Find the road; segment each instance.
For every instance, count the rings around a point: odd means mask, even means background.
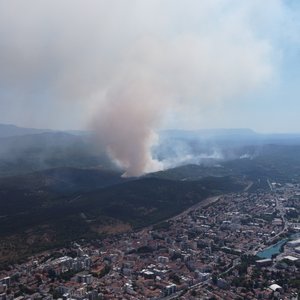
[[[280,218],[281,218],[283,223],[283,227],[282,231],[281,231],[272,238],[273,240],[279,236],[283,233],[287,231],[288,227],[288,222],[285,217],[285,210],[284,208],[281,200],[279,200],[279,198],[276,192],[277,191],[273,189],[272,185],[270,185],[270,182],[268,178],[268,182],[271,190],[272,191],[274,192],[274,196],[276,205],[276,209],[279,213]]]
[[[167,220],[167,221],[172,220],[177,220],[184,216],[188,215],[190,212],[207,206],[217,202],[223,195],[217,195],[219,196],[215,196],[207,198],[201,201],[190,207],[186,210],[179,214]]]
[[[269,186],[271,193],[272,191],[274,196],[275,202],[275,207],[276,209],[279,213],[280,218],[281,218],[283,223],[283,227],[281,231],[274,236],[269,238],[267,242],[257,245],[254,249],[248,252],[247,254],[256,255],[256,254],[259,249],[266,248],[268,244],[272,244],[277,238],[288,230],[289,224],[285,217],[285,211],[283,206],[282,201],[280,201],[278,196],[271,183],[269,179],[267,179],[267,182]]]

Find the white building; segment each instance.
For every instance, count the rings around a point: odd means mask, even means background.
[[[298,240],[293,240],[288,242],[287,245],[288,246],[294,248],[300,246],[300,239],[296,239]]]

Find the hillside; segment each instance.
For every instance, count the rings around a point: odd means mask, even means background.
[[[95,145],[89,136],[83,136],[60,132],[45,132],[47,133],[0,138],[0,176],[10,176],[29,173],[36,171],[45,170],[49,168],[65,167],[84,168],[96,167],[100,166],[113,169],[113,166],[104,152]]]
[[[267,180],[285,182],[300,180],[300,145],[287,138],[288,144],[248,144],[241,145],[239,141],[228,146],[228,137],[240,140],[242,135],[254,138],[258,135],[248,130],[236,130],[226,131],[197,132],[198,136],[186,134],[182,137],[180,132],[166,132],[157,150],[164,162],[164,157],[170,158],[171,167],[166,170],[146,175],[139,178],[121,178],[122,172],[115,167],[99,147],[93,143],[91,134],[79,132],[74,133],[60,132],[47,132],[12,136],[0,138],[0,263],[15,261],[32,253],[61,245],[78,238],[100,238],[104,235],[122,232],[156,223],[175,215],[205,198],[213,195],[243,190],[251,181],[251,189],[268,188]],[[199,141],[199,134],[206,136],[217,134],[224,137],[219,144],[212,138],[208,142]],[[190,163],[186,163],[185,157],[189,157]]]
[[[264,145],[259,147],[253,146],[242,147],[233,155],[234,159],[221,159],[211,160],[210,163],[181,165],[167,170],[148,174],[147,177],[162,178],[176,180],[198,180],[202,178],[210,176],[217,177],[229,176],[246,177],[251,180],[264,179],[268,178],[274,181],[281,181],[286,182],[300,179],[300,145],[279,145],[271,144],[269,145]]]
[[[155,178],[144,178],[130,181],[126,181],[118,177],[111,177],[88,170],[85,174],[76,171],[74,177],[80,180],[84,176],[90,179],[91,185],[83,184],[81,190],[75,183],[76,189],[60,189],[62,174],[67,170],[61,170],[53,177],[53,171],[44,172],[40,180],[36,180],[39,174],[33,174],[28,178],[5,178],[0,181],[0,237],[2,241],[0,252],[0,262],[12,260],[28,255],[33,252],[64,244],[69,241],[80,238],[100,237],[104,234],[115,233],[156,223],[179,213],[183,210],[209,196],[232,191],[241,190],[246,185],[229,177],[223,178],[208,178],[192,182],[175,181]],[[95,188],[95,178],[99,179],[99,185]],[[113,179],[108,187],[108,179]]]
[[[0,138],[6,137],[19,136],[27,135],[38,134],[46,132],[50,132],[52,131],[48,129],[44,129],[26,128],[17,126],[9,124],[0,124]]]

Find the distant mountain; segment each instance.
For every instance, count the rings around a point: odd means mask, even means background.
[[[14,125],[6,124],[0,124],[0,138],[6,137],[19,136],[26,135],[37,134],[47,132],[52,132],[52,130],[46,129],[41,129],[29,128],[19,127]]]
[[[102,149],[96,145],[92,138],[92,132],[75,130],[65,131],[57,131],[46,129],[23,128],[13,125],[8,125],[0,124],[0,177],[18,175],[51,168],[67,167],[84,168],[95,168],[100,166],[107,168],[116,169]]]
[[[223,129],[219,128],[221,129],[211,129],[189,130],[168,130],[160,131],[160,136],[164,137],[183,138],[190,138],[197,139],[201,138],[222,137],[245,137],[258,135],[260,135],[251,129],[244,128],[230,129]]]
[[[95,145],[89,136],[75,135],[63,132],[48,132],[37,134],[0,138],[0,176],[8,176],[20,174],[52,168],[63,167],[67,167],[88,168],[101,166],[107,168],[113,168],[112,164],[104,152]]]
[[[168,130],[160,131],[159,135],[163,139],[178,139],[200,141],[208,141],[212,140],[218,143],[218,142],[231,141],[252,144],[250,143],[260,144],[264,144],[276,142],[281,143],[286,143],[288,140],[291,144],[292,142],[300,143],[300,133],[274,133],[266,134],[258,133],[250,129],[246,128],[224,129],[212,129],[190,130]]]
[[[300,145],[288,145],[268,144],[259,146],[246,146],[231,150],[226,153],[226,149],[223,150],[224,157],[214,159],[209,162],[203,161],[197,164],[183,164],[163,171],[147,174],[146,177],[150,177],[168,179],[172,180],[191,181],[199,180],[208,176],[219,177],[229,176],[240,177],[246,177],[251,180],[264,179],[268,178],[275,181],[286,182],[300,180]]]
[[[170,129],[172,130],[163,130],[158,133],[161,138],[192,139],[198,140],[201,139],[220,139],[222,140],[227,139],[234,140],[239,139],[246,140],[244,139],[258,140],[267,141],[265,140],[278,141],[285,140],[296,139],[300,142],[300,134],[283,133],[277,134],[264,134],[258,133],[248,128],[231,128],[227,129],[221,128],[214,129],[185,130]],[[84,136],[92,134],[92,131],[76,130],[61,130],[41,129],[20,127],[15,125],[9,124],[0,124],[0,138],[18,136],[38,134],[42,133],[51,132],[62,132],[78,136],[82,135]]]
[[[219,161],[233,160],[245,156],[253,156],[260,152],[260,149],[268,145],[288,145],[286,146],[300,145],[300,134],[263,134],[257,133],[249,129],[214,129],[210,130],[198,130],[194,131],[182,130],[169,130],[160,132],[159,143],[153,147],[152,151],[154,158],[162,162],[164,166],[171,168],[182,165],[191,164],[212,165]]]
[[[91,131],[79,130],[62,130],[44,129],[32,128],[22,127],[11,124],[0,124],[0,138],[7,137],[13,137],[18,136],[31,135],[51,132],[52,133],[66,133],[74,135],[88,135],[93,133]]]
[[[93,133],[86,131],[55,131],[39,129],[22,128],[12,125],[0,125],[0,176],[9,176],[28,173],[36,171],[62,167],[85,168],[95,168],[100,166],[109,169],[115,170],[116,166],[111,162],[104,149],[97,145],[93,139]],[[300,135],[294,134],[259,134],[250,129],[206,129],[197,131],[179,130],[168,130],[160,132],[159,143],[152,148],[153,157],[161,162],[166,169],[184,165],[199,165],[212,166],[220,162],[238,159],[242,157],[254,157],[266,146],[271,144],[278,145],[300,145]]]

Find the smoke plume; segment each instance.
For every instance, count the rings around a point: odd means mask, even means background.
[[[250,21],[256,12],[269,11],[268,7],[281,5],[281,1],[250,1],[206,0],[202,1],[190,0],[186,1],[154,0],[137,1],[131,0],[93,0],[89,1],[71,0],[60,1],[56,0],[36,1],[0,1],[0,87],[6,94],[3,104],[17,98],[14,114],[22,115],[28,125],[59,125],[69,119],[71,124],[91,126],[96,132],[97,138],[114,162],[124,169],[126,176],[137,176],[163,167],[151,155],[151,148],[157,140],[156,131],[165,125],[167,115],[178,128],[182,123],[175,124],[177,119],[188,123],[201,118],[201,112],[209,106],[221,107],[260,87],[274,75],[272,59],[274,51],[268,40],[258,35],[256,27]],[[42,113],[36,115],[37,107]]]
[[[124,65],[120,65],[102,99],[99,111],[93,123],[99,138],[113,160],[126,170],[125,176],[137,176],[146,172],[162,169],[164,164],[151,158],[151,148],[155,141],[155,130],[159,129],[165,114],[170,110],[182,112],[187,116],[194,108],[198,113],[200,108],[209,105],[218,105],[231,97],[238,96],[256,87],[269,77],[271,70],[270,66],[265,63],[265,57],[269,51],[268,45],[262,42],[251,42],[251,47],[233,43],[229,45],[225,38],[219,40],[220,37],[208,37],[186,34],[167,40],[162,40],[151,37],[145,37],[137,41],[132,47],[124,59]]]

